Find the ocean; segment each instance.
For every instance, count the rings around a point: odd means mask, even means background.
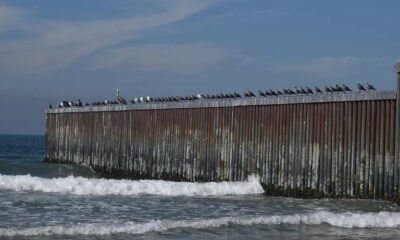
[[[268,196],[264,194],[256,176],[252,176],[245,182],[197,183],[173,182],[157,180],[144,180],[138,181],[101,179],[87,167],[62,164],[43,163],[44,143],[44,136],[30,136],[0,135],[0,239],[323,239],[396,239],[400,238],[400,209],[398,205],[383,201],[369,200],[321,199],[299,199]]]

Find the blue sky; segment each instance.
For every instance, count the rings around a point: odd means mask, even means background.
[[[370,82],[382,90],[394,89],[396,83],[392,68],[395,62],[400,60],[400,33],[398,29],[398,12],[400,1],[391,0],[379,1],[307,1],[227,0],[223,1],[181,0],[127,0],[65,1],[43,0],[0,0],[0,133],[35,134],[44,134],[44,110],[50,101],[54,105],[65,99],[89,101],[114,98],[117,87],[126,98],[138,96],[164,96],[251,90],[300,86],[323,86],[327,84],[345,83],[353,87],[358,82]]]

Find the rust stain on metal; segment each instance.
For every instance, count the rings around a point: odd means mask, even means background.
[[[396,151],[397,100],[391,92],[380,93],[374,91],[369,98],[367,93],[352,94],[352,96],[338,96],[324,95],[292,99],[287,97],[272,99],[249,99],[226,101],[207,101],[190,105],[190,103],[125,107],[101,107],[62,111],[58,110],[46,111],[46,134],[45,159],[50,162],[86,164],[107,177],[202,181],[237,181],[246,179],[248,175],[254,173],[260,176],[260,180],[268,193],[281,195],[314,197],[327,196],[395,199],[398,195],[398,161],[395,157]]]

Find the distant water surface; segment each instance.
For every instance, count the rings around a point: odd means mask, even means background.
[[[398,239],[400,235],[400,209],[397,205],[383,201],[365,200],[343,200],[331,199],[311,200],[271,197],[264,195],[256,177],[252,177],[248,181],[233,183],[183,183],[149,180],[136,181],[99,179],[90,169],[80,166],[42,163],[44,148],[44,136],[26,136],[0,135],[0,239],[125,239],[129,238],[142,239],[297,239],[357,239],[361,238],[380,239]]]

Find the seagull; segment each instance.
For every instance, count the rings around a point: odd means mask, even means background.
[[[358,82],[357,86],[360,92],[361,91],[366,91],[365,87],[361,84],[359,83]]]
[[[314,93],[311,88],[307,87],[306,88],[306,92],[309,94],[313,94]]]
[[[352,91],[347,85],[343,84],[342,83],[342,87],[344,91],[348,91],[348,92]]]
[[[78,99],[77,106],[82,107],[82,103],[80,99]]]
[[[276,94],[279,95],[283,95],[283,94],[280,90],[276,90]]]
[[[336,88],[335,86],[337,92],[344,92],[344,90],[340,85],[336,84]]]
[[[371,84],[367,83],[366,86],[367,84],[367,89],[368,91],[372,90],[376,90]]]
[[[269,92],[271,96],[277,96],[277,94],[274,90],[270,89]]]
[[[49,103],[48,107],[49,109],[53,109],[52,105]]]
[[[330,87],[326,86],[325,87],[325,91],[329,93],[332,93],[332,91]]]
[[[315,88],[315,92],[318,93],[323,93],[323,92],[320,88],[316,87]]]
[[[235,92],[234,93],[234,97],[237,98],[241,98],[241,95],[239,93]]]
[[[294,87],[294,91],[297,95],[298,94],[302,93],[301,89],[297,87]]]
[[[265,93],[260,90],[258,90],[259,95],[263,97],[267,96],[265,94]]]

